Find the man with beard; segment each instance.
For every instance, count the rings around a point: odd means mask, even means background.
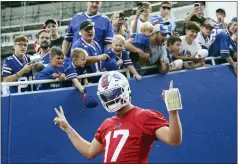
[[[37,35],[38,42],[40,46],[40,50],[39,54],[41,57],[41,63],[45,65],[44,66],[48,65],[50,62],[50,40],[51,36],[49,32],[47,30],[43,29],[44,30],[40,30]]]
[[[237,32],[237,17],[234,17],[228,25],[226,30],[222,31],[218,34],[217,34],[215,39],[213,43],[211,45],[209,51],[209,55],[212,56],[220,56],[226,60],[232,67],[234,71],[234,72],[237,76],[237,64],[232,60],[237,58],[237,49],[236,45],[232,39],[232,35],[236,34]]]
[[[159,66],[159,72],[163,74],[164,74],[168,73],[169,69],[169,61],[167,57],[167,53],[165,48],[164,45],[163,45],[166,39],[167,34],[170,34],[169,30],[168,32],[168,27],[165,25],[160,24],[156,24],[154,27],[154,31],[151,37],[150,38],[150,45],[151,49],[150,53],[146,53],[144,52],[140,49],[131,44],[133,38],[127,40],[125,46],[125,48],[131,52],[138,53],[140,62],[143,65],[151,65],[158,64]],[[141,72],[143,75],[145,72],[144,73]]]
[[[65,56],[68,56],[68,53],[70,49],[70,44],[73,45],[80,37],[79,33],[80,29],[80,25],[83,21],[88,20],[90,20],[95,23],[95,41],[98,42],[102,50],[103,53],[104,51],[104,47],[108,49],[109,47],[110,49],[111,45],[113,34],[111,22],[107,16],[103,15],[98,12],[101,6],[101,2],[97,1],[89,1],[87,4],[87,11],[85,12],[81,12],[75,15],[72,19],[69,25],[63,42],[62,49]]]

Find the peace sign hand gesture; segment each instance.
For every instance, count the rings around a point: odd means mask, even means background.
[[[58,117],[55,117],[53,121],[54,121],[55,125],[59,125],[59,126],[62,130],[66,132],[70,129],[71,129],[71,127],[68,123],[64,115],[64,112],[61,106],[59,107],[60,111],[60,113],[56,108],[54,109]]]

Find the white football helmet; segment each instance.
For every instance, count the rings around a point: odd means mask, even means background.
[[[100,79],[99,78],[98,89],[97,94],[101,102],[105,109],[109,112],[115,112],[119,110],[126,105],[127,105],[130,103],[131,99],[131,92],[128,80],[127,79],[124,75],[119,72],[115,71],[109,71],[102,75]]]

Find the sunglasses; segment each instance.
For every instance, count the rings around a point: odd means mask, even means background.
[[[171,7],[163,6],[161,7],[165,10],[168,9],[166,10],[171,10]]]

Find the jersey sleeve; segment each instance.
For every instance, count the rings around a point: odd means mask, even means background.
[[[111,44],[112,43],[112,39],[114,34],[113,33],[112,26],[110,20],[107,18],[106,17],[107,28],[105,32],[104,45]]]
[[[73,67],[69,66],[68,68],[67,66],[66,73],[66,80],[72,80],[76,78],[77,78],[77,73],[75,69]]]
[[[132,62],[130,58],[128,53],[124,50],[122,52],[122,58],[124,66],[127,67],[133,64],[132,63]]]
[[[102,144],[103,144],[103,140],[105,137],[105,127],[107,120],[105,120],[100,126],[97,130],[95,136],[94,137],[96,140]]]
[[[226,35],[222,35],[219,41],[220,41],[219,45],[220,43],[220,54],[222,58],[225,58],[230,56],[230,53],[228,40]]]
[[[74,33],[73,32],[72,26],[74,18],[75,17],[73,17],[68,26],[65,36],[64,35],[64,40],[66,40],[70,42],[72,42]]]
[[[8,76],[13,74],[12,70],[11,65],[8,58],[7,57],[4,61],[4,63],[2,69],[2,77]]]
[[[164,126],[169,126],[169,123],[168,122],[163,115],[159,112],[155,110],[146,110],[143,117],[145,118],[144,121],[145,121],[144,124],[143,128],[145,133],[156,138],[155,133],[156,130]]]

